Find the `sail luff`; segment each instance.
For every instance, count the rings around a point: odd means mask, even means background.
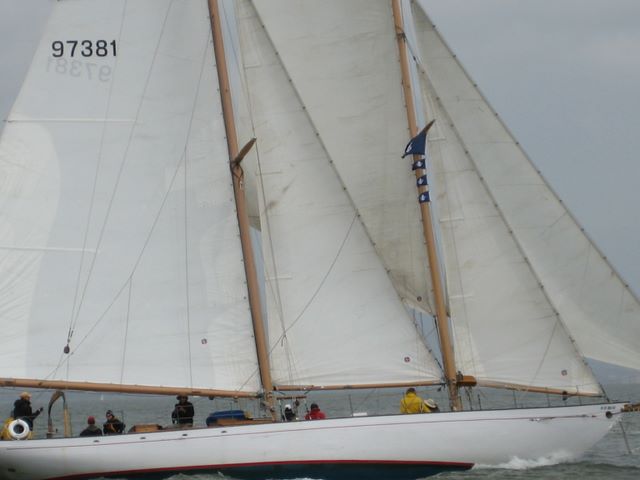
[[[243,184],[243,172],[240,162],[234,161],[238,155],[239,151],[231,94],[230,84],[226,61],[218,4],[218,0],[208,0],[210,14],[214,48],[225,127],[227,135],[227,142],[239,227],[252,317],[261,382],[266,393],[267,403],[271,405],[273,387],[270,370],[266,338],[260,302],[260,295],[255,260],[250,234],[250,227],[248,213]]]
[[[420,210],[431,278],[433,287],[436,313],[436,320],[445,376],[448,387],[451,406],[453,410],[461,410],[462,406],[456,381],[456,373],[455,358],[451,339],[442,283],[439,267],[440,263],[435,245],[435,238],[430,207],[430,202],[420,202]],[[415,136],[418,132],[407,53],[406,41],[400,0],[393,0],[393,13],[396,31],[401,67],[403,88],[409,129],[411,137]],[[418,186],[418,194],[425,193],[429,186]],[[416,168],[415,172],[416,180],[422,175],[423,171]],[[414,160],[418,160],[416,155]]]

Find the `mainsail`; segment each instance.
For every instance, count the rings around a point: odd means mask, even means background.
[[[22,90],[9,117],[0,145],[3,187],[0,194],[0,219],[3,335],[0,339],[0,373],[1,377],[197,389],[204,388],[256,393],[260,388],[238,233],[206,3],[202,1],[138,0],[88,1],[56,3]],[[68,342],[69,354],[62,353]]]

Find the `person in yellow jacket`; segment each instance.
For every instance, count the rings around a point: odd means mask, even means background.
[[[427,413],[430,411],[421,397],[417,395],[415,388],[411,387],[407,389],[407,390],[404,396],[400,402],[400,412],[404,414]]]

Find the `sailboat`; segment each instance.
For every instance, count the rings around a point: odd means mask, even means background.
[[[604,394],[583,357],[640,369],[640,303],[551,190],[464,71],[419,4],[391,0],[309,1],[264,0],[224,2],[234,13],[224,17],[216,0],[78,0],[57,2],[0,141],[3,335],[0,339],[0,384],[6,387],[256,399],[264,408],[264,418],[239,420],[211,427],[136,429],[124,435],[0,442],[0,479],[32,480],[218,472],[237,478],[419,478],[440,472],[549,456],[575,459],[602,438],[633,405],[597,400]],[[444,386],[451,402],[441,413],[406,415],[362,415],[313,421],[282,422],[276,416],[277,397],[305,391]],[[583,398],[584,405],[471,411],[460,393],[478,386]],[[412,311],[436,319],[441,364],[423,338]],[[259,228],[263,260],[255,262],[252,226]]]

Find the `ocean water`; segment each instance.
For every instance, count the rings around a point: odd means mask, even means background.
[[[479,480],[483,479],[518,480],[548,479],[631,480],[640,480],[640,412],[624,415],[622,422],[579,460],[571,463],[563,463],[553,458],[545,458],[528,462],[516,460],[500,466],[477,466],[468,471],[441,474],[433,478],[441,480]],[[129,427],[137,423],[156,423],[167,425],[171,423],[170,414],[176,400],[172,397],[82,393],[70,392],[65,395],[71,414],[73,434],[77,435],[85,426],[87,416],[94,415],[99,423],[103,423],[105,410],[112,409]],[[358,412],[396,413],[402,390],[392,392],[368,391],[355,391],[347,396],[324,392],[310,394],[306,404],[316,401],[329,416],[342,416]],[[471,402],[476,409],[480,403],[483,408],[523,406],[558,405],[563,403],[560,398],[535,395],[524,396],[507,392],[486,392],[476,388],[473,399],[466,398],[467,409]],[[192,401],[196,410],[196,424],[204,425],[204,420],[212,411],[238,408],[249,411],[257,416],[256,407],[246,400],[210,399],[193,397]],[[44,437],[47,423],[46,412],[51,392],[40,392],[31,390],[33,408],[45,407],[45,413],[35,421],[35,433],[37,437]],[[611,400],[627,400],[640,403],[640,385],[614,385],[605,387]],[[3,390],[0,394],[0,414],[9,414],[14,400],[18,397],[19,391]],[[183,475],[172,475],[169,480],[208,480],[226,478],[217,474],[205,474]],[[444,392],[426,389],[418,392],[425,398],[432,397],[441,405],[447,404]],[[52,408],[53,425],[62,432],[61,399]],[[567,403],[578,403],[587,400],[569,399]],[[292,403],[291,399],[282,399],[279,404]],[[304,410],[304,402],[299,409]]]

